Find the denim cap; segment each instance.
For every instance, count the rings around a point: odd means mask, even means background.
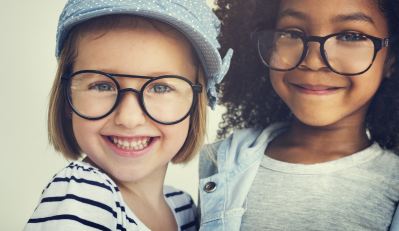
[[[186,36],[195,49],[204,69],[206,77],[206,87],[209,105],[213,109],[217,99],[216,85],[220,83],[228,70],[233,52],[230,48],[225,57],[222,59],[218,51],[220,45],[217,39],[220,27],[220,23],[218,19],[204,0],[68,0],[60,16],[57,30],[56,47],[56,57],[59,58],[65,40],[73,27],[87,20],[97,17],[115,14],[124,14],[140,16],[154,19],[172,26]]]

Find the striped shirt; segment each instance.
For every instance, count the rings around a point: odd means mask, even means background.
[[[71,163],[55,176],[43,191],[39,204],[24,229],[26,231],[57,231],[61,230],[70,231],[95,231],[102,230],[139,231],[149,230],[135,215],[129,208],[123,200],[122,195],[114,181],[105,173],[99,169],[87,163],[75,161]],[[197,218],[196,207],[191,198],[188,194],[168,186],[164,186],[164,194],[166,201],[174,214],[179,230],[190,231],[197,230]]]

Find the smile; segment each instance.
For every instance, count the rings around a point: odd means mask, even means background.
[[[148,147],[151,142],[151,137],[141,137],[129,138],[113,136],[109,136],[108,139],[119,148],[124,150],[131,151],[139,151],[144,149]]]
[[[317,85],[299,84],[292,84],[296,89],[303,93],[308,94],[323,95],[330,94],[334,93],[339,90],[343,88],[341,87],[329,86]]]

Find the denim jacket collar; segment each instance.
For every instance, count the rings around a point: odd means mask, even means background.
[[[201,226],[200,230],[239,230],[242,217],[246,209],[246,198],[253,181],[255,177],[266,147],[269,142],[286,129],[287,124],[279,123],[270,126],[264,130],[258,129],[246,129],[237,131],[227,139],[207,146],[201,151],[200,158],[200,172],[199,195],[200,197],[199,206],[201,210]]]

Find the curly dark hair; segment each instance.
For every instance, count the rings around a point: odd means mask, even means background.
[[[280,0],[216,0],[217,8],[215,12],[222,22],[220,40],[222,47],[221,52],[225,53],[229,47],[235,50],[230,70],[220,88],[222,94],[221,103],[228,109],[223,115],[217,137],[222,138],[231,132],[233,128],[244,128],[253,127],[264,128],[272,123],[286,121],[293,117],[289,109],[274,91],[269,80],[268,73],[258,56],[256,47],[250,36],[260,25],[264,28],[274,28],[276,23]],[[399,0],[376,0],[385,16],[388,22],[390,39],[389,60],[393,61],[391,72],[389,78],[385,78],[370,105],[366,118],[366,125],[372,140],[377,142],[384,148],[399,152],[399,41]]]

